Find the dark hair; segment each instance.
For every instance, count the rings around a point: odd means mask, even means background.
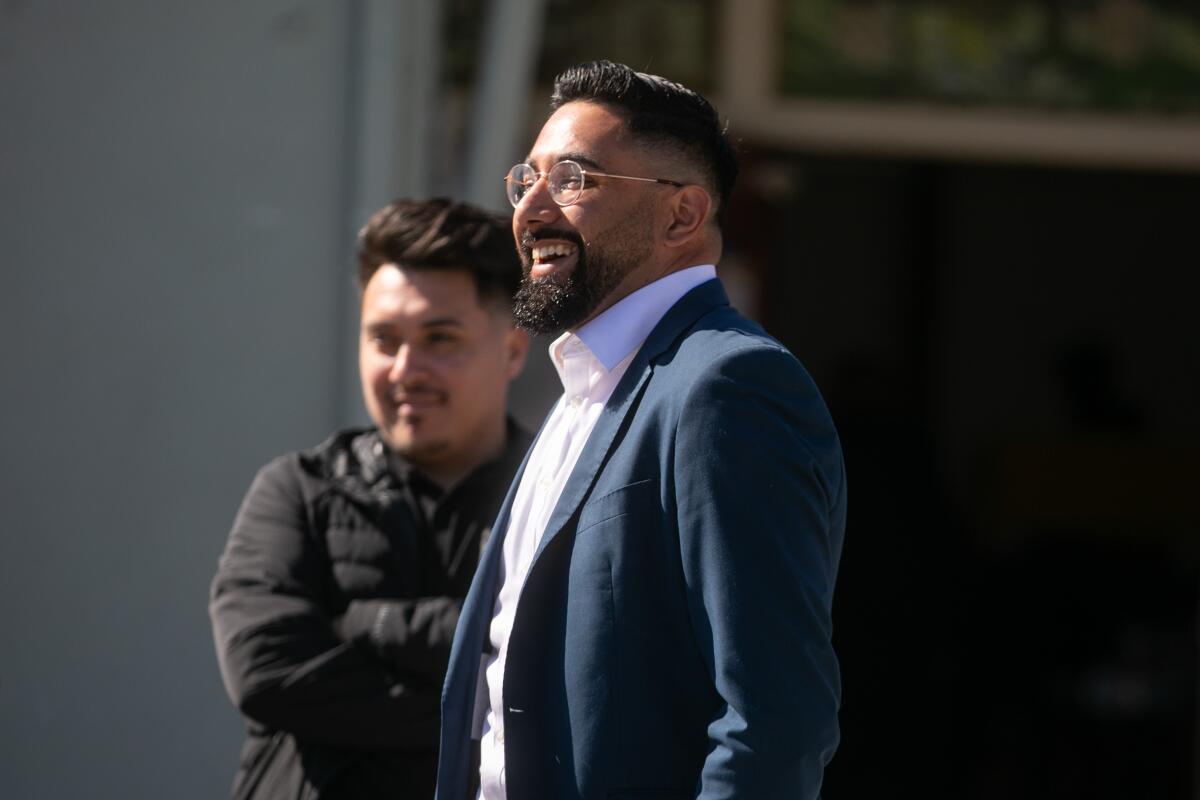
[[[508,218],[465,204],[442,198],[425,200],[395,200],[375,213],[359,233],[357,248],[357,280],[361,291],[378,268],[386,263],[413,269],[462,269],[473,276],[480,299],[497,299],[509,304],[519,285],[522,273]]]
[[[679,84],[658,76],[634,71],[628,66],[607,61],[593,61],[570,67],[556,77],[551,100],[552,111],[576,99],[611,105],[624,114],[630,133],[637,139],[652,145],[666,145],[678,151],[704,170],[718,201],[717,218],[718,224],[727,205],[738,171],[736,156],[715,109],[703,96]]]

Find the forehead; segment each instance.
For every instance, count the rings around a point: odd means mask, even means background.
[[[364,288],[362,300],[362,313],[364,322],[389,320],[398,321],[449,317],[464,319],[483,312],[474,278],[467,269],[414,269],[400,268],[393,264],[384,264],[377,269]]]
[[[560,159],[574,156],[583,156],[606,166],[629,150],[625,121],[619,114],[608,106],[587,101],[573,101],[562,106],[552,114],[540,131],[527,160],[538,169],[545,169]]]

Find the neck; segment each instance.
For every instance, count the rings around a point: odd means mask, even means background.
[[[469,453],[458,459],[415,465],[424,475],[443,489],[448,491],[480,467],[498,458],[502,453],[507,441],[507,416],[502,416],[496,423],[491,424],[475,438],[475,445]]]
[[[641,288],[669,275],[690,267],[706,264],[717,264],[721,255],[722,247],[720,236],[717,234],[703,237],[694,243],[676,248],[664,248],[656,250],[654,258],[626,275],[624,279],[587,318],[571,328],[574,332],[601,314],[617,302]]]

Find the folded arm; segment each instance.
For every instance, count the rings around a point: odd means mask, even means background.
[[[231,699],[245,716],[269,728],[285,730],[303,739],[335,746],[388,749],[427,748],[437,737],[440,673],[457,618],[458,604],[449,598],[354,602],[343,617],[332,620],[321,603],[331,576],[321,537],[312,530],[294,462],[284,457],[261,470],[239,511],[213,584],[210,610],[221,672]]]

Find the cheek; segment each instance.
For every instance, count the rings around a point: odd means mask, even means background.
[[[388,365],[368,356],[360,360],[360,375],[364,391],[372,401],[385,398],[390,390],[390,383],[388,379]]]
[[[595,224],[595,214],[589,214],[588,208],[588,204],[585,200],[584,202],[578,202],[562,209],[564,222],[566,226],[582,234],[584,228],[589,227],[589,223]]]
[[[441,373],[444,384],[450,391],[450,395],[455,402],[466,404],[477,404],[485,397],[493,394],[497,378],[503,369],[503,356],[498,352],[493,353],[489,349],[488,353],[480,353],[455,364]]]

